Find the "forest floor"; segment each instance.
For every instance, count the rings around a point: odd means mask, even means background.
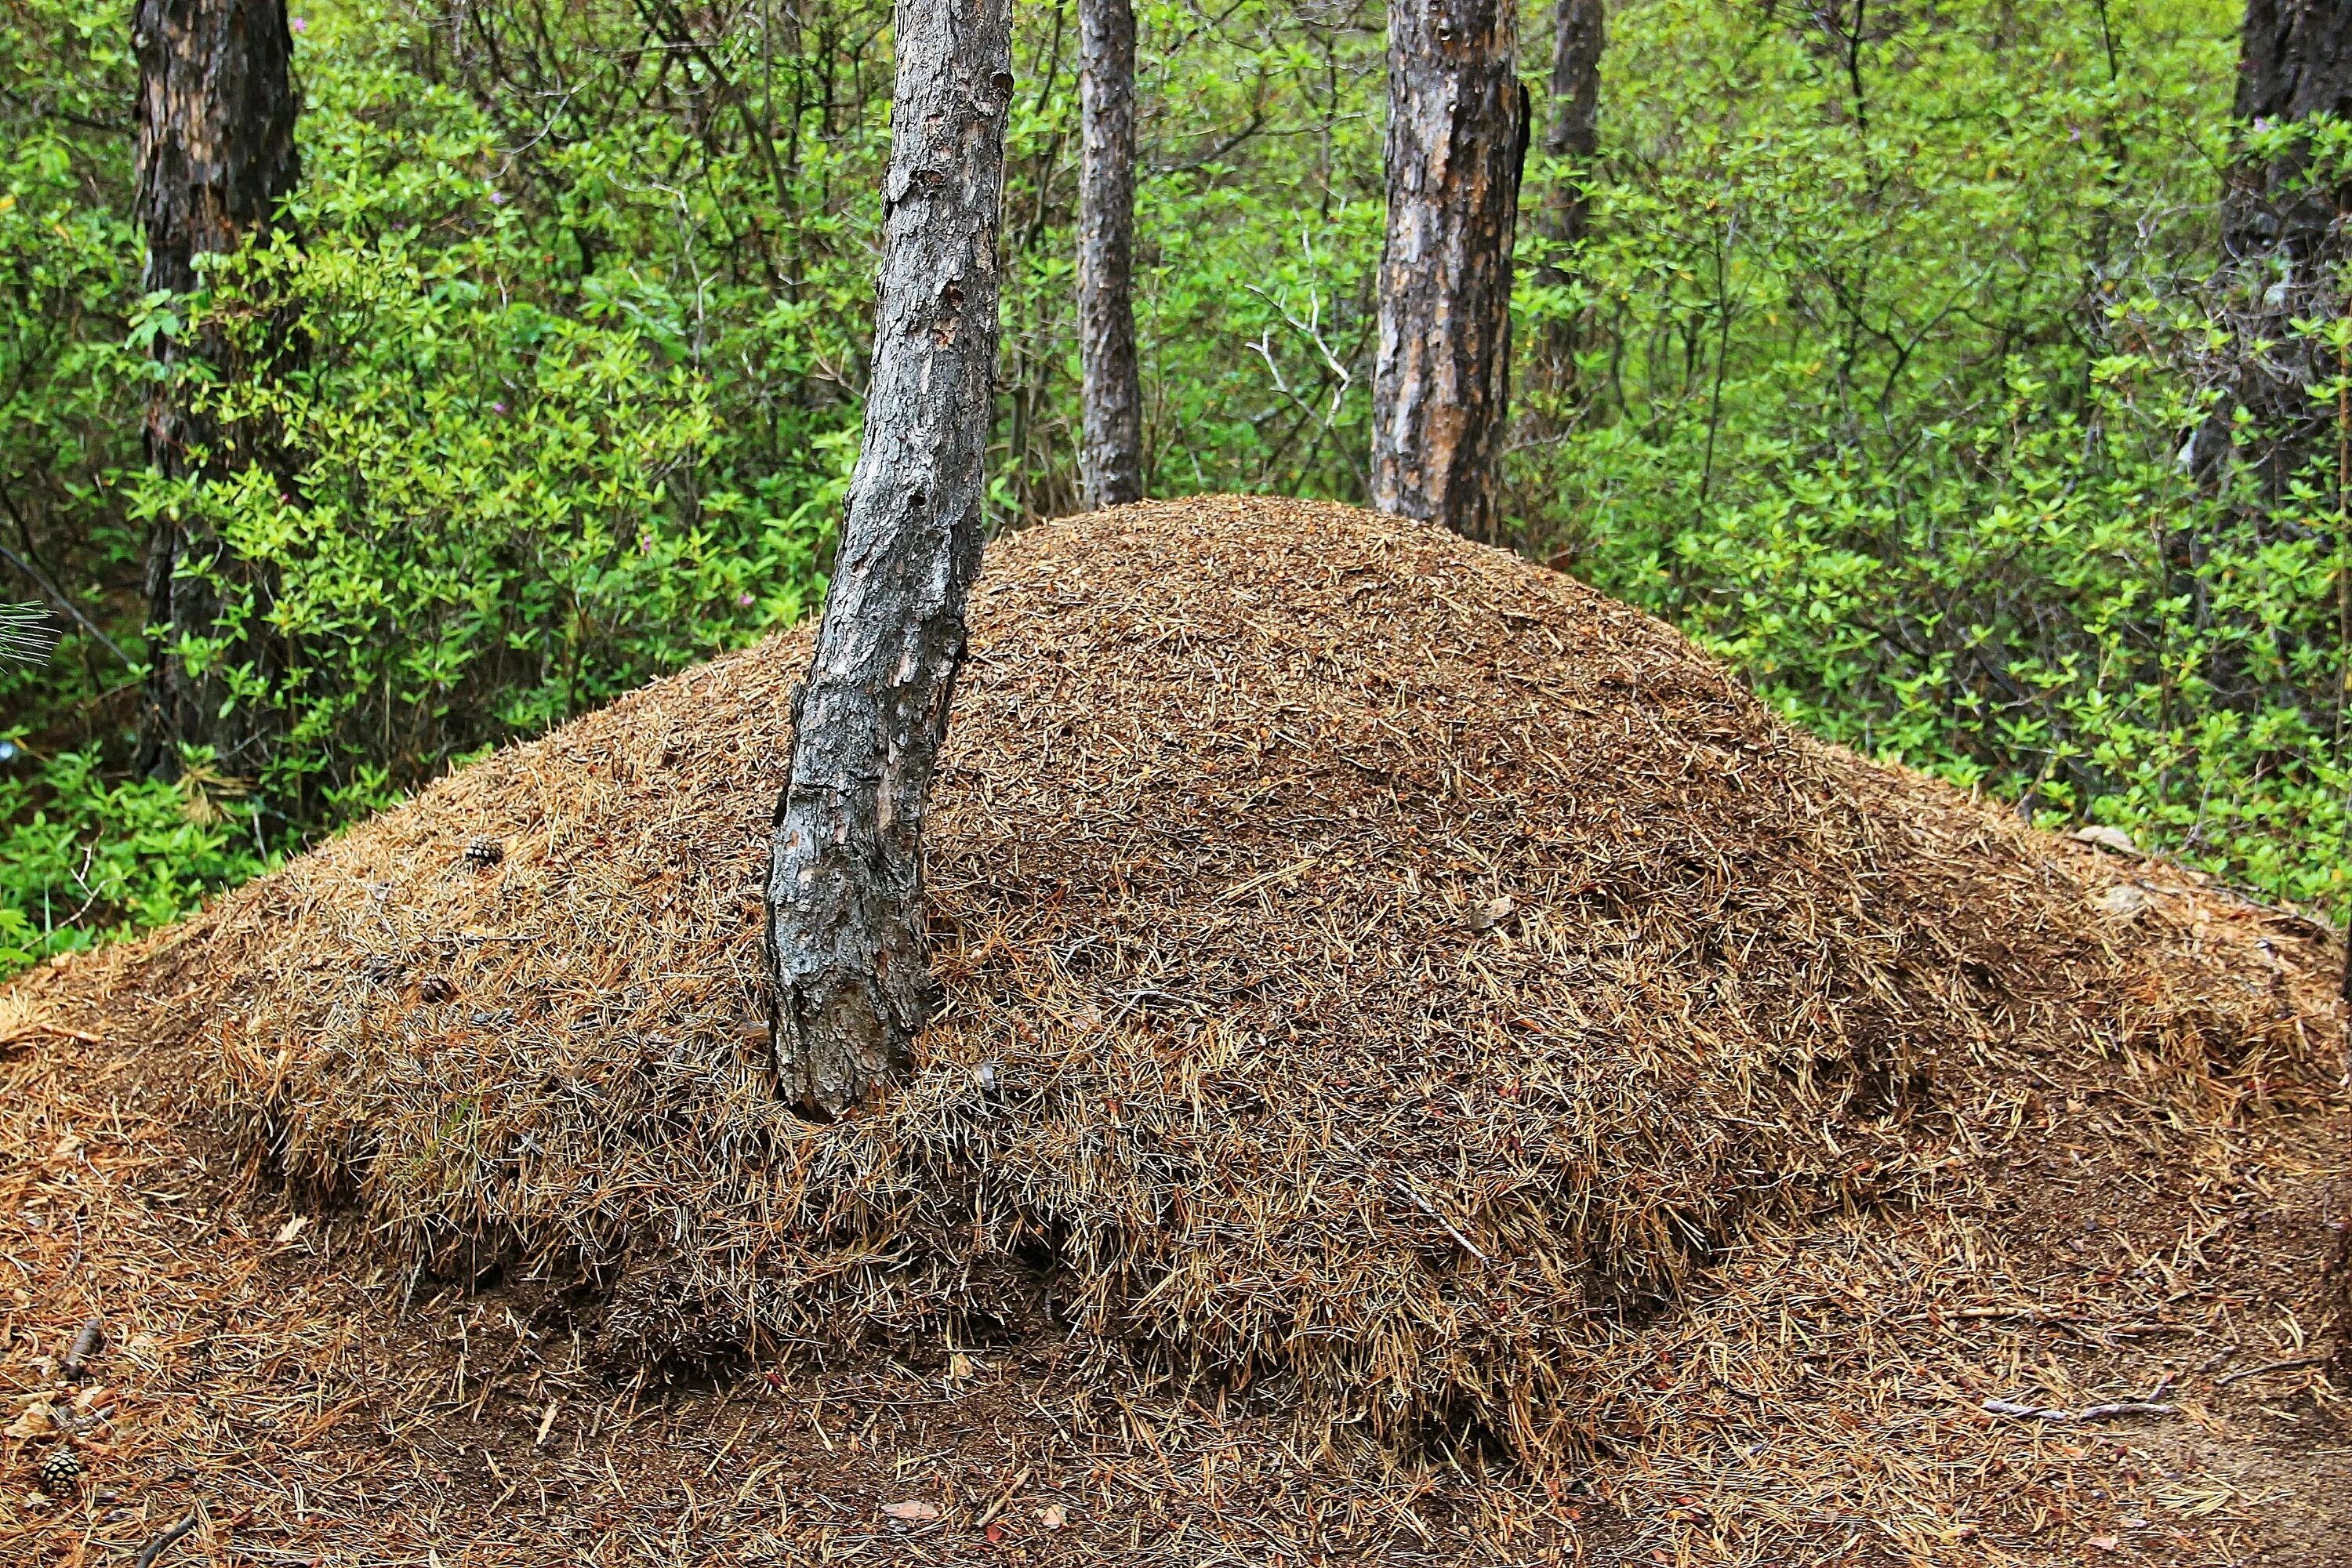
[[[496,1565],[559,1563],[1938,1564],[2352,1564],[2352,1453],[2340,1271],[2352,1163],[2333,934],[2172,868],[2022,833],[1948,794],[1781,740],[1758,717],[1746,776],[1846,780],[1887,820],[1969,823],[1963,891],[2053,888],[2052,903],[1990,910],[1985,930],[2103,910],[2067,963],[2146,948],[2168,984],[2206,987],[2175,1022],[2197,1059],[2068,1049],[1995,985],[1939,1069],[1936,1115],[1843,1112],[1818,1131],[1839,1161],[1799,1205],[1733,1215],[1664,1299],[1596,1304],[1575,1339],[1578,1437],[1534,1458],[1475,1413],[1378,1432],[1324,1357],[1183,1377],[1072,1327],[1078,1262],[998,1280],[991,1331],[872,1331],[698,1356],[617,1354],[590,1280],[512,1267],[467,1276],[404,1239],[419,1188],[360,1170],[346,1188],[285,1178],[284,1112],[255,1113],[292,1073],[313,1072],[314,1097],[425,1092],[539,1016],[437,1000],[453,982],[485,997],[525,960],[400,979],[324,948],[229,1007],[200,960],[244,928],[277,940],[346,894],[370,920],[388,897],[351,874],[429,840],[446,868],[515,776],[486,766],[172,934],[43,968],[0,996],[0,1563]],[[1528,1190],[1517,1136],[1391,1118],[1344,1137],[1417,1138],[1409,1198],[1311,1240],[1363,1279],[1486,1279],[1503,1247],[1569,1247],[1509,1207]],[[609,963],[684,963],[666,919],[732,963],[747,950],[730,904],[651,894],[636,846],[601,848],[570,882],[533,882],[534,830],[517,827],[497,872],[432,871],[446,929],[487,930],[463,900],[572,899],[578,908],[656,910]],[[1349,870],[1413,942],[1465,944],[1492,984],[1558,985],[1542,879],[1520,876],[1521,923],[1424,924],[1384,878]],[[988,663],[1007,612],[982,610],[958,741],[974,757],[1037,705],[1022,679],[1074,678],[1052,657]],[[1354,895],[1340,871],[1284,888],[1240,865],[1199,905],[1274,922],[1221,941],[1257,946]],[[1325,558],[1365,544],[1369,525],[1256,504],[1200,523],[1205,537]],[[772,711],[776,660],[742,655],[614,721],[669,763],[668,717],[710,710],[715,681],[751,681],[745,714]],[[1411,551],[1447,605],[1553,588],[1455,543],[1379,537],[1372,553]],[[1415,807],[1416,775],[1350,737],[1346,769],[1299,780],[1300,823],[1355,835],[1338,779],[1369,778],[1401,814]],[[943,773],[943,836],[973,835],[982,799],[1034,841],[1005,790],[1038,771],[1018,751]],[[1035,603],[1037,577],[1059,573],[1065,620],[1087,613],[1069,555],[1102,540],[1076,530],[990,567],[1007,603]],[[892,1210],[892,1247],[982,1268],[982,1197],[971,1195],[965,1240]],[[724,846],[773,792],[750,762],[725,781],[729,812],[674,812]],[[1067,867],[1047,867],[1054,917],[1118,930]],[[1877,827],[1861,836],[1885,881],[1941,874]],[[1526,1347],[1462,1318],[1432,1342],[1505,1361]],[[278,1048],[248,1037],[302,986],[326,987]],[[1233,781],[1256,823],[1286,810],[1270,763]],[[1685,654],[1656,639],[1656,693],[1699,691]],[[1458,769],[1438,769],[1428,832],[1463,816]],[[652,773],[614,763],[596,788],[635,811]],[[1863,1139],[1901,1182],[1857,1184],[1840,1173]],[[986,1004],[979,963],[948,960],[951,1003]],[[1558,1044],[1476,1059],[1467,1076],[1518,1073]],[[1674,816],[1733,809],[1693,795],[1644,816],[1651,844]],[[354,1030],[367,1050],[303,1066],[302,1050]],[[934,894],[964,920],[982,883],[942,877]],[[1307,1207],[1349,1204],[1307,1153]],[[1181,1017],[1131,1041],[1141,1060],[1165,1060]],[[1784,862],[1769,836],[1731,873],[1756,879]],[[1213,1081],[1169,1125],[1225,1117]],[[546,989],[557,1012],[613,994],[610,985]],[[1556,612],[1505,599],[1496,637]],[[1565,710],[1632,734],[1583,687]],[[1167,837],[1184,854],[1231,841],[1186,823]],[[538,809],[575,824],[582,807],[551,783]],[[1087,737],[1062,731],[1067,777],[1086,773]],[[1225,1005],[1262,1005],[1271,985],[1254,970]],[[1118,899],[1146,883],[1139,853],[1118,863]],[[1559,625],[1612,612],[1569,595]],[[1945,1017],[1917,997],[1889,1028]],[[1197,658],[1231,662],[1232,638],[1201,638]],[[1563,1096],[1559,1120],[1618,1111]],[[65,1363],[90,1321],[102,1328],[79,1368]],[[1040,1019],[1072,994],[1030,993]],[[1716,1101],[1691,1112],[1748,1126]],[[1158,931],[1192,905],[1146,911]]]

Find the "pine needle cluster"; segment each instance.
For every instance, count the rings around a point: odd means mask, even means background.
[[[58,637],[46,611],[37,604],[0,603],[0,661],[37,664],[45,662],[57,645]]]

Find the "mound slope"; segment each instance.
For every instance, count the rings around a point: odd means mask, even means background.
[[[1433,531],[1323,505],[1227,499],[1145,505],[1022,533],[992,551],[929,842],[935,962],[949,995],[911,1083],[875,1111],[816,1129],[775,1101],[763,1070],[757,889],[803,635],[713,662],[471,768],[217,906],[176,944],[184,1015],[218,1047],[240,1132],[302,1187],[355,1200],[421,1269],[593,1283],[609,1350],[650,1357],[943,1331],[968,1337],[1053,1320],[1102,1353],[1137,1352],[1234,1378],[1286,1371],[1314,1397],[1388,1431],[1475,1417],[1532,1452],[1580,1436],[1583,1394],[1611,1352],[1720,1249],[1858,1205],[1930,1200],[2053,1071],[2129,1079],[2154,1130],[2246,1095],[2291,1092],[2315,1054],[2278,969],[2140,910],[2116,866],[1789,731],[1671,630],[1566,579]]]

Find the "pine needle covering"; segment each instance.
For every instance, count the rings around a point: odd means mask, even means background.
[[[495,1269],[583,1284],[611,1352],[658,1358],[942,1331],[970,1339],[1054,1322],[1097,1350],[1232,1379],[1286,1373],[1333,1414],[1397,1436],[1475,1420],[1527,1452],[1573,1440],[1608,1353],[1729,1240],[1843,1205],[1901,1203],[1923,1178],[1921,1123],[2009,1114],[1991,1088],[2054,1056],[2157,1062],[2193,1089],[2210,1062],[2302,1053],[2294,1008],[2117,904],[2120,871],[1941,788],[1796,735],[1675,632],[1566,578],[1433,530],[1322,504],[1225,498],[1135,506],[1021,533],[992,548],[928,833],[934,962],[947,995],[911,1081],[873,1110],[817,1128],[776,1101],[766,1077],[758,891],[805,634],[714,661],[467,770],[224,902],[191,928],[204,1026],[218,1037],[241,1135],[300,1186],[362,1204],[414,1267],[461,1275]]]

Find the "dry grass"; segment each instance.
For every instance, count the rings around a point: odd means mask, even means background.
[[[2281,1378],[2322,1430],[2336,1396],[2310,1352],[2319,1221],[2343,1171],[2328,936],[2168,870],[2048,840],[1943,790],[1790,733],[1674,634],[1565,580],[1428,531],[1302,503],[1221,500],[1148,506],[1030,532],[992,553],[930,840],[936,958],[950,997],[912,1083],[872,1113],[814,1129],[773,1102],[760,1064],[756,884],[802,639],[719,660],[467,771],[148,945],[42,976],[9,994],[23,1190],[121,1205],[121,1225],[32,1237],[17,1351],[34,1384],[87,1306],[149,1296],[184,1380],[209,1299],[236,1303],[232,1402],[304,1397],[299,1432],[348,1398],[388,1445],[329,1447],[345,1479],[289,1492],[286,1454],[256,1438],[177,1486],[241,1498],[287,1542],[384,1552],[425,1516],[489,1531],[531,1500],[549,1531],[580,1529],[601,1461],[631,1531],[682,1507],[710,1549],[800,1562],[822,1531],[955,1562],[991,1524],[1044,1560],[1570,1561],[1601,1546],[1677,1561],[2076,1561],[2086,1538],[2175,1561],[2231,1561],[2287,1507],[2215,1468]],[[162,1159],[205,1160],[216,1205],[236,1165],[162,1101],[168,1078],[317,1223],[281,1247],[233,1202],[175,1263]],[[2166,1373],[2176,1410],[2124,1447],[2097,1432],[1990,1416],[1986,1398],[2068,1406],[2149,1391]],[[786,1379],[661,1397],[639,1371],[719,1354]],[[777,1516],[758,1467],[786,1449],[846,1512]],[[918,1476],[944,1510],[937,1537],[874,1523],[873,1507]],[[65,1124],[122,1163],[64,1187],[49,1153]],[[663,1541],[588,1531],[575,1558],[661,1560]],[[370,1475],[404,1456],[422,1490],[371,1513]],[[2189,1462],[2158,1438],[2185,1421],[2210,1441]],[[573,1444],[531,1441],[551,1398]],[[1523,1462],[1490,1474],[1478,1434]],[[1047,1498],[1079,1523],[1041,1534]],[[118,1462],[168,1475],[154,1446]],[[2303,1362],[2232,1385],[2231,1368]]]

